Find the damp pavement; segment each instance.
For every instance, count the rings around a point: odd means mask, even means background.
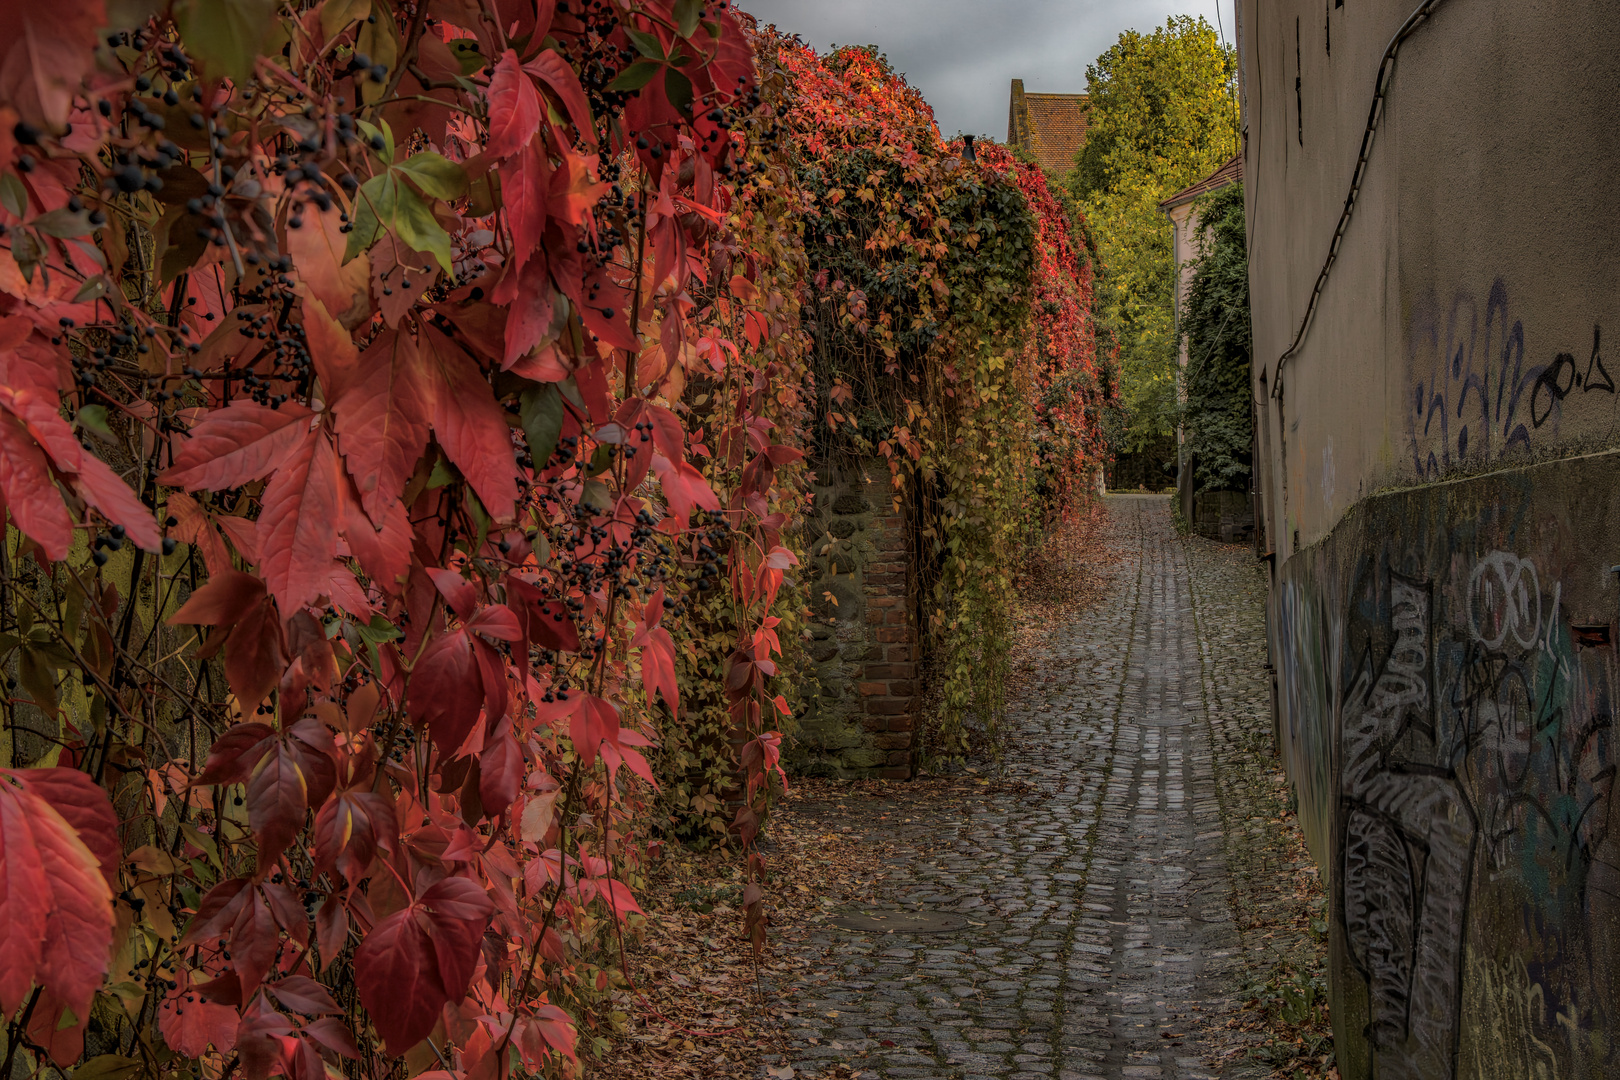
[[[1052,626],[1021,699],[1010,703],[1004,776],[1028,781],[1026,798],[985,801],[943,820],[866,824],[868,842],[883,842],[892,854],[876,905],[838,912],[850,927],[876,915],[866,931],[821,922],[790,947],[811,958],[821,975],[779,990],[792,1052],[760,1066],[764,1076],[849,1076],[895,1080],[1078,1080],[1265,1076],[1210,1033],[1238,1008],[1238,990],[1265,960],[1262,947],[1243,941],[1238,911],[1277,870],[1267,863],[1267,797],[1276,797],[1264,641],[1264,579],[1249,548],[1176,537],[1165,496],[1109,496],[1107,529],[1120,560],[1102,569],[1105,598],[1067,624]]]

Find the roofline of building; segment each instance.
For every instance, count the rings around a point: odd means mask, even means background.
[[[1240,152],[1225,162],[1200,181],[1171,195],[1157,204],[1163,210],[1170,210],[1190,202],[1203,195],[1223,188],[1242,179],[1242,153]],[[1238,167],[1234,176],[1220,183],[1210,183],[1217,176],[1235,163]]]

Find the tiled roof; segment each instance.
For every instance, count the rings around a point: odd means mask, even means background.
[[[1223,164],[1206,178],[1173,194],[1159,203],[1160,208],[1167,210],[1192,201],[1202,195],[1242,180],[1243,176],[1243,167],[1242,154],[1240,153]]]
[[[1032,154],[1042,168],[1062,172],[1074,167],[1075,157],[1084,146],[1087,127],[1087,96],[1083,94],[1065,94],[1025,93],[1022,79],[1013,79],[1009,112],[1008,144],[1021,147]]]

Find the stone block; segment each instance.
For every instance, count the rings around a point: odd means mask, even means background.
[[[851,493],[846,493],[838,496],[833,502],[832,509],[834,514],[843,515],[871,513],[872,507],[862,496]]]
[[[814,641],[808,650],[812,659],[817,662],[825,662],[833,659],[838,655],[839,649],[837,643],[829,640]]]
[[[835,518],[830,525],[827,531],[834,537],[840,539],[846,539],[852,536],[858,528],[857,522],[847,518]]]

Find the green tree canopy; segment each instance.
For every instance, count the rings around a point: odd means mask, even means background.
[[[1173,432],[1178,414],[1173,306],[1175,269],[1168,222],[1157,206],[1160,200],[1208,175],[1237,151],[1236,56],[1205,19],[1178,15],[1148,35],[1129,30],[1087,70],[1090,111],[1086,144],[1064,184],[1088,218],[1099,269],[1097,292],[1101,321],[1119,340],[1120,397],[1125,414],[1123,449],[1135,449]]]

